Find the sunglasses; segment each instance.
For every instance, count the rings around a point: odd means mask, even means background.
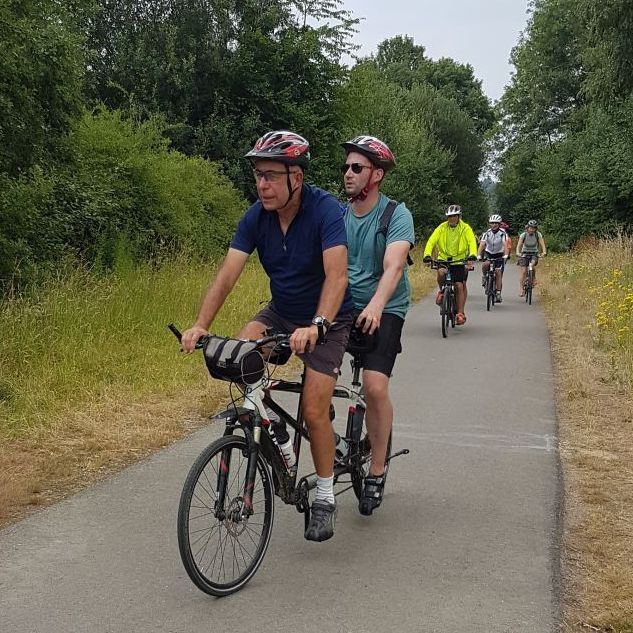
[[[350,168],[354,174],[360,174],[364,168],[370,169],[372,167],[367,165],[363,165],[359,163],[355,163],[349,164],[346,163],[341,166],[341,172],[344,176]]]

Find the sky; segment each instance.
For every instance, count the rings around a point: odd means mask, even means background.
[[[384,40],[397,35],[406,35],[413,37],[415,44],[424,46],[428,58],[450,57],[461,63],[469,63],[473,66],[476,77],[482,80],[484,92],[495,101],[503,94],[504,86],[509,83],[512,67],[509,62],[510,53],[527,23],[528,0],[344,0],[343,7],[351,11],[358,18],[364,17],[359,26],[360,31],[356,37],[356,43],[362,45],[357,54],[363,56],[376,52],[378,44]]]

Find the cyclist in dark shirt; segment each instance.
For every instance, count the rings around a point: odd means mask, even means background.
[[[207,292],[194,325],[182,335],[183,348],[187,353],[193,350],[196,342],[207,330],[239,277],[250,254],[256,249],[262,265],[269,278],[272,301],[239,331],[237,338],[254,339],[262,337],[268,328],[292,334],[290,346],[306,366],[302,405],[311,440],[310,445],[317,475],[317,489],[305,538],[321,542],[332,537],[336,518],[336,506],[333,491],[333,471],[335,452],[335,437],[329,415],[331,399],[347,343],[351,322],[352,303],[347,284],[347,242],[342,207],[334,196],[318,188],[304,184],[304,169],[309,165],[309,144],[304,138],[290,131],[274,131],[262,136],[246,156],[253,164],[259,200],[248,209],[240,222],[223,263]]]

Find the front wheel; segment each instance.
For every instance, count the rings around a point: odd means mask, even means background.
[[[487,281],[486,293],[487,295],[487,311],[490,311],[491,307],[493,307],[495,303],[495,298],[496,286],[495,282],[494,277],[490,276]]]
[[[528,270],[525,286],[525,300],[528,305],[531,305],[532,301],[533,276],[531,271]]]
[[[448,334],[448,330],[449,326],[452,316],[452,300],[450,288],[446,287],[444,291],[442,298],[441,309],[441,319],[442,335],[445,339]]]
[[[246,438],[230,435],[215,441],[202,452],[193,465],[186,479],[181,496],[177,521],[180,555],[185,568],[192,581],[204,592],[219,597],[228,595],[241,589],[253,576],[262,562],[270,540],[274,515],[274,489],[269,467],[260,451],[258,456],[250,505],[245,499],[244,492],[249,450]]]

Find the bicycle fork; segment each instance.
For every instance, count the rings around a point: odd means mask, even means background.
[[[261,435],[261,418],[254,420],[252,433],[245,429],[247,443],[248,457],[244,486],[240,497],[236,499],[229,499],[229,510],[225,509],[227,500],[226,495],[231,469],[231,449],[227,448],[222,451],[216,485],[216,500],[214,506],[214,516],[220,520],[228,519],[236,524],[250,517],[253,513],[253,495],[259,450],[259,441],[254,439]],[[235,425],[227,425],[226,435],[231,435]]]

